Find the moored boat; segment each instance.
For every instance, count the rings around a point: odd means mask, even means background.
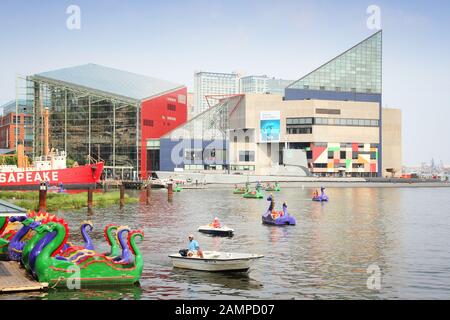
[[[23,155],[18,154],[18,161],[17,165],[0,165],[0,189],[17,190],[21,190],[38,189],[40,184],[44,182],[49,186],[53,186],[58,187],[59,192],[63,188],[80,189],[95,186],[100,180],[104,165],[102,162],[67,168],[66,163],[66,155],[65,151],[60,151],[56,150],[45,156],[35,158],[32,166],[27,165],[23,165],[24,161],[22,159]]]
[[[234,253],[211,251],[203,251],[203,258],[196,257],[183,257],[178,253],[169,255],[172,261],[174,267],[202,271],[219,272],[228,271],[247,271],[257,259],[263,258],[263,255],[242,253]]]

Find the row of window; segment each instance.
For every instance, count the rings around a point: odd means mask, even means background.
[[[253,151],[239,151],[239,161],[242,162],[254,162],[255,160],[255,152]]]
[[[312,134],[312,127],[289,127],[286,129],[286,133],[289,134]]]
[[[379,127],[379,120],[375,119],[361,119],[339,118],[307,117],[303,117],[301,118],[286,118],[286,126],[289,127],[295,125],[323,125],[346,126],[354,126],[375,127]]]
[[[370,159],[375,160],[376,160],[376,152],[361,152],[353,151],[352,154],[352,159],[358,159],[358,155],[370,154]],[[334,151],[328,151],[328,159],[335,159],[334,155]],[[346,159],[346,151],[340,151],[340,159]]]
[[[235,171],[253,171],[255,170],[255,166],[251,165],[230,165],[230,170]]]
[[[313,166],[315,168],[328,168],[328,164],[326,163],[314,163]],[[353,163],[352,166],[353,169],[359,169],[364,168],[364,164],[357,163]],[[332,168],[346,168],[346,165],[344,164],[337,164]]]

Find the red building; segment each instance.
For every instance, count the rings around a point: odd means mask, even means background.
[[[86,64],[37,74],[27,77],[27,92],[34,92],[33,112],[35,121],[34,130],[35,141],[32,155],[37,156],[43,154],[42,135],[42,116],[44,108],[49,110],[49,125],[50,147],[61,150],[66,150],[68,158],[82,164],[93,159],[105,161],[105,175],[109,178],[147,178],[150,172],[159,170],[159,137],[187,121],[187,88],[183,85],[151,77],[94,64]]]
[[[3,114],[0,118],[0,149],[6,149],[15,150],[16,146],[16,143],[24,144],[26,153],[30,153],[32,150],[32,145],[33,141],[32,136],[32,115],[25,113],[24,106],[19,106],[20,113],[16,115],[16,101],[11,101],[3,106]],[[16,142],[16,134],[17,132],[18,138]]]
[[[141,149],[141,177],[147,177],[150,171],[154,171],[159,170],[159,151],[150,141],[159,139],[163,135],[187,121],[187,106],[186,104],[187,88],[183,87],[174,91],[141,102],[141,126],[142,130]]]

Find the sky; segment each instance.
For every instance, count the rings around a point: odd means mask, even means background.
[[[356,0],[352,1],[226,0],[174,0],[170,1],[106,0],[0,0],[0,105],[15,98],[15,77],[88,63],[95,63],[159,78],[186,85],[192,92],[194,71],[239,72],[247,75],[260,74],[287,79],[298,79],[375,32],[367,27],[368,7],[373,4],[380,8],[381,26],[383,30],[383,106],[401,108],[403,117],[403,161],[405,165],[419,165],[432,159],[450,165],[450,96],[450,1],[399,1]],[[69,30],[66,23],[71,14],[65,12],[70,5],[78,5],[81,11],[80,29]]]

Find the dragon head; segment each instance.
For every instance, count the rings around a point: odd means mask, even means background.
[[[116,239],[118,241],[120,240],[123,233],[125,232],[129,232],[130,230],[131,229],[127,226],[120,226],[117,228]]]
[[[83,221],[81,225],[81,228],[82,230],[86,228],[89,228],[89,232],[90,230],[92,233],[93,227],[93,223],[90,221]]]
[[[128,238],[128,245],[134,255],[136,255],[136,253],[132,244],[133,239],[137,236],[142,240],[144,239],[144,231],[142,230],[134,230],[130,232],[129,231]]]
[[[115,224],[109,224],[105,226],[104,231],[104,236],[109,245],[111,245],[111,243],[108,235],[108,231],[111,230],[115,229],[116,230],[118,229],[119,225]]]

